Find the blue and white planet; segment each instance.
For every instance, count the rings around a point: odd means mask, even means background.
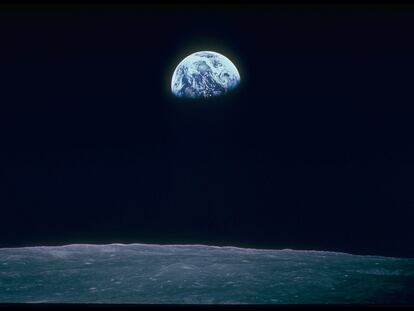
[[[235,65],[225,56],[216,52],[208,51],[199,51],[188,56],[181,61],[176,68],[173,74],[171,84],[171,91],[175,96],[183,98],[206,98],[223,95],[235,89],[240,83],[240,75]]]

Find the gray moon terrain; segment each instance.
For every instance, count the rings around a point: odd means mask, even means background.
[[[91,245],[83,244],[52,247],[0,248],[0,303],[106,303],[171,304],[414,304],[414,259],[352,255],[344,253],[317,251],[273,250],[244,249],[233,247],[220,247],[197,245],[162,245],[128,244]]]

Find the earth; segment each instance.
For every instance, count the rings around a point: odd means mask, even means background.
[[[344,253],[317,251],[272,250],[247,249],[232,247],[220,247],[200,245],[162,245],[128,244],[90,245],[82,244],[51,247],[0,248],[0,303],[70,303],[203,304],[414,304],[414,259],[352,255]]]
[[[208,51],[200,51],[187,56],[176,68],[173,74],[171,84],[171,89],[173,94],[178,97],[199,98],[205,98],[223,95],[236,88],[240,82],[240,76],[238,71],[234,64],[227,58],[219,53]]]

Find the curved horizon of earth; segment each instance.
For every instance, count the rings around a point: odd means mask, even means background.
[[[111,244],[105,245],[73,244],[72,245],[11,248],[0,248],[0,303],[49,303],[166,304],[414,304],[414,259],[376,256],[353,255],[345,253],[319,251],[283,250],[274,250],[198,245]]]

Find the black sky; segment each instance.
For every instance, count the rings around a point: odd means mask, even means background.
[[[53,245],[72,243],[189,243],[271,248],[315,249],[395,256],[414,256],[414,108],[413,84],[414,60],[414,12],[395,9],[293,8],[200,8],[87,8],[4,10],[0,13],[0,246]],[[175,67],[182,58],[198,50],[213,50],[228,56],[240,70],[242,81],[240,88],[229,96],[203,101],[178,100],[170,95],[170,78]]]

